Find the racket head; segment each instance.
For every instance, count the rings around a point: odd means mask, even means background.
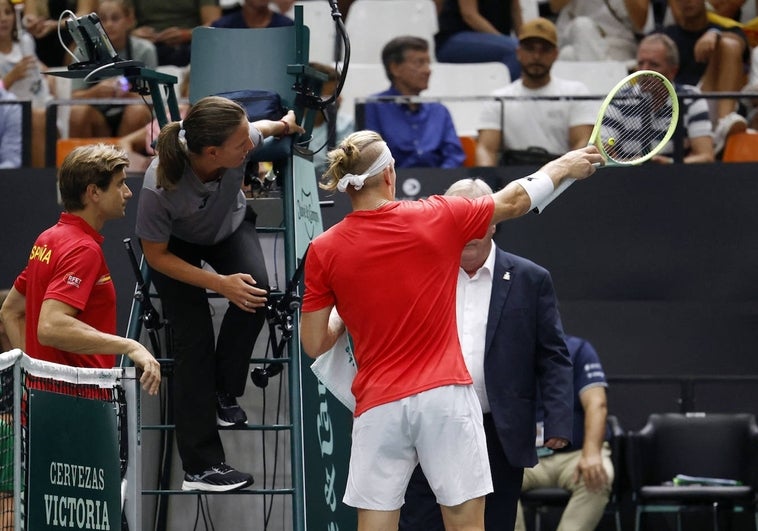
[[[679,114],[679,102],[673,85],[667,78],[655,71],[642,70],[631,74],[623,79],[611,90],[602,103],[589,141],[589,145],[595,145],[606,160],[606,165],[620,165],[624,166],[637,165],[649,160],[661,151],[671,139],[676,128]]]

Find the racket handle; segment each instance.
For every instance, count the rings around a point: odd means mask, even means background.
[[[545,199],[538,204],[534,205],[534,209],[533,210],[540,214],[544,209],[549,204],[575,182],[575,179],[569,178],[563,180],[555,190]]]

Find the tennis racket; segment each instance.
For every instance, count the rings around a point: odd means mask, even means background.
[[[659,153],[670,140],[676,128],[679,114],[679,105],[675,89],[669,80],[655,71],[643,70],[631,74],[620,81],[609,93],[600,106],[595,124],[588,143],[597,147],[605,161],[605,167],[638,165],[649,160]],[[556,197],[573,183],[574,179],[566,179],[556,189],[550,199]]]
[[[676,127],[679,113],[678,101],[674,87],[664,76],[656,72],[647,70],[636,72],[621,80],[611,91],[601,105],[595,125],[589,140],[589,145],[595,145],[604,157],[607,166],[628,166],[641,164],[658,154],[670,140]]]

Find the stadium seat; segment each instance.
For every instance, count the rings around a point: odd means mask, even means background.
[[[622,61],[557,61],[552,65],[551,74],[555,77],[572,80],[580,81],[586,85],[591,95],[605,95],[620,81],[628,74],[627,65]]]
[[[331,8],[329,2],[317,1],[304,1],[300,0],[294,4],[303,6],[303,24],[309,28],[310,34],[309,61],[322,63],[329,65],[333,65],[335,59],[336,27],[331,15]],[[294,19],[294,7],[291,12]]]
[[[360,0],[352,3],[345,24],[351,43],[351,61],[358,63],[381,63],[381,50],[388,41],[395,37],[403,35],[411,35],[424,38],[430,43],[430,55],[434,62],[434,35],[438,32],[436,6],[434,0]]]
[[[731,135],[727,137],[722,160],[724,162],[754,162],[758,161],[758,133],[752,132],[744,132]]]
[[[520,0],[520,4],[522,15],[522,20],[525,22],[538,17],[539,15],[539,4],[538,0]]]
[[[464,167],[476,167],[476,153],[477,139],[472,136],[460,136],[459,138],[466,157],[463,164]]]
[[[731,523],[735,512],[747,513],[754,529],[758,528],[755,518],[756,502],[756,450],[758,446],[758,426],[752,413],[702,413],[696,414],[667,413],[649,415],[647,423],[641,430],[629,432],[627,436],[627,460],[635,510],[635,531],[653,528],[643,526],[643,519],[648,513],[675,512],[677,529],[689,529],[683,520],[686,513],[700,511],[695,517],[701,520],[710,519],[713,531],[738,528]]]
[[[483,102],[490,97],[493,91],[510,83],[510,74],[506,66],[499,62],[488,62],[484,63],[435,63],[432,67],[429,89],[421,95],[440,97],[452,116],[456,131],[459,136],[477,136],[481,109]]]
[[[380,63],[355,63],[351,62],[348,66],[348,72],[346,80],[341,93],[340,113],[353,117],[355,116],[355,102],[357,98],[364,98],[385,90],[389,87],[390,83],[386,75],[383,65]]]

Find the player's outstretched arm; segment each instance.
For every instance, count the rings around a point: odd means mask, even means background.
[[[602,164],[604,160],[595,146],[587,146],[567,153],[559,158],[549,162],[532,175],[511,182],[501,190],[493,194],[495,205],[492,222],[495,223],[520,216],[536,208],[541,208],[551,201],[554,192],[564,180],[572,179],[577,180],[585,179],[594,173],[596,169],[596,164]]]

